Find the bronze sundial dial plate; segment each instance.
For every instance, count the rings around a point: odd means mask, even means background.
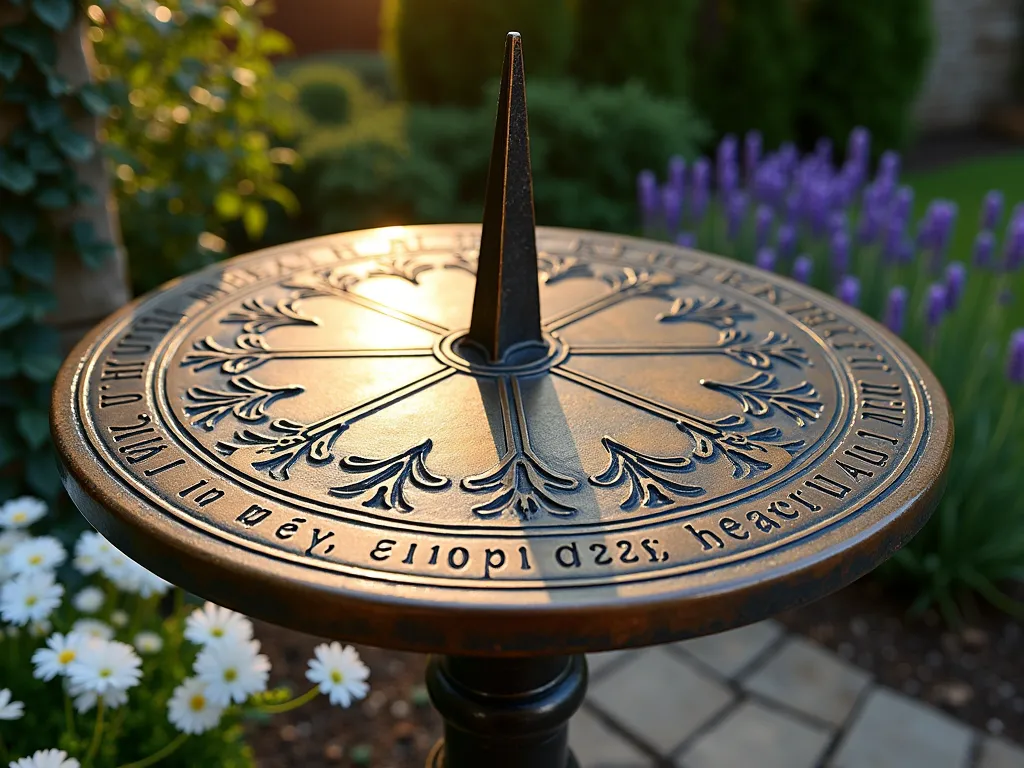
[[[94,525],[130,554],[166,578],[229,606],[297,629],[385,646],[452,653],[520,654],[548,650],[571,652],[656,642],[723,629],[820,597],[874,567],[919,528],[934,505],[951,444],[951,422],[942,388],[912,352],[878,325],[828,297],[754,268],[662,243],[558,229],[537,229],[543,349],[488,365],[467,346],[481,227],[456,225],[356,232],[284,246],[242,257],[183,279],[121,311],[79,345],[55,387],[54,430],[73,498]]]

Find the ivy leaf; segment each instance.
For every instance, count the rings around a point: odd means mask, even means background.
[[[62,361],[59,355],[33,354],[22,358],[20,362],[20,370],[31,380],[37,382],[51,382],[56,374]]]
[[[6,81],[13,81],[21,67],[22,59],[21,54],[16,51],[3,46],[0,50],[0,74]]]
[[[57,101],[49,99],[30,102],[27,110],[29,119],[33,127],[39,132],[48,132],[57,126],[64,118],[63,110]]]
[[[241,196],[238,193],[231,190],[221,190],[216,196],[214,203],[217,214],[224,219],[233,219],[237,218],[242,214],[243,204]]]
[[[54,186],[43,189],[35,196],[35,200],[40,206],[49,210],[56,210],[68,207],[71,203],[71,197],[68,191],[60,187]]]
[[[32,449],[36,449],[45,444],[49,436],[48,414],[46,410],[24,408],[18,411],[16,418],[16,423],[18,431]]]
[[[33,289],[27,290],[20,294],[27,308],[28,313],[31,318],[36,321],[40,321],[48,315],[57,309],[57,298],[52,292],[51,287],[48,285],[43,288]]]
[[[64,166],[62,159],[45,140],[40,138],[35,140],[27,149],[26,156],[29,165],[35,173],[58,174]]]
[[[46,76],[47,91],[49,95],[56,98],[67,94],[71,92],[72,88],[71,84],[64,78],[54,72],[48,72]]]
[[[56,30],[62,30],[66,29],[73,15],[73,6],[71,0],[32,0],[32,8],[35,15],[47,25]]]
[[[86,267],[90,269],[96,269],[103,265],[106,261],[114,256],[116,249],[112,244],[100,241],[96,241],[86,247],[79,250],[79,255]]]
[[[52,133],[52,137],[64,154],[76,162],[84,162],[93,156],[95,148],[94,144],[85,136],[76,132],[67,125],[63,125],[56,128]]]
[[[22,194],[30,190],[35,185],[35,175],[29,166],[15,160],[11,157],[10,153],[0,150],[0,186],[16,194]]]
[[[0,38],[7,42],[10,46],[28,55],[32,60],[41,65],[54,65],[56,58],[56,45],[53,35],[44,28],[29,24],[19,24],[4,28],[0,34]]]
[[[25,317],[26,311],[26,307],[20,297],[12,294],[0,295],[0,330],[4,330],[16,325]]]
[[[103,116],[108,114],[112,105],[99,88],[91,84],[86,84],[79,89],[78,98],[83,107],[93,115]]]
[[[37,227],[37,219],[32,212],[17,208],[6,206],[0,213],[0,229],[11,241],[17,248],[25,245],[35,232]]]
[[[47,499],[54,499],[60,492],[62,487],[55,457],[51,449],[47,448],[42,450],[33,452],[27,459],[25,470],[26,480],[31,490]]]
[[[247,236],[252,240],[257,240],[262,235],[265,230],[268,216],[265,208],[261,204],[251,202],[245,204],[243,216],[243,223]]]
[[[10,256],[11,266],[19,273],[29,279],[42,284],[50,284],[53,280],[55,269],[55,260],[53,252],[43,247],[36,246],[23,248],[14,251]]]

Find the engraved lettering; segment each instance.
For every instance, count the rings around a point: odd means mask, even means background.
[[[558,548],[555,553],[556,560],[562,567],[569,568],[578,568],[582,566],[576,542],[568,545],[563,545]]]
[[[195,501],[200,507],[204,507],[220,499],[225,495],[224,491],[216,488],[212,488],[195,497]]]
[[[861,413],[861,418],[866,421],[871,420],[900,427],[904,426],[904,419],[902,415],[896,415],[892,413],[875,411],[864,408]]]
[[[140,393],[124,393],[112,395],[104,393],[99,395],[99,406],[101,409],[130,404],[141,401],[144,396]]]
[[[860,379],[858,382],[861,392],[866,396],[896,397],[902,395],[902,387],[898,384],[882,384],[867,382]]]
[[[631,542],[624,540],[616,542],[616,546],[622,551],[619,558],[621,562],[628,564],[637,563],[640,559],[638,555],[633,554]]]
[[[136,416],[138,423],[129,425],[110,426],[109,430],[115,434],[114,440],[117,441],[120,439],[117,435],[124,433],[130,433],[141,428],[149,425],[152,420],[148,414],[141,413]]]
[[[882,355],[876,355],[867,357],[847,356],[847,361],[852,370],[873,370],[885,372],[889,372],[892,370]]]
[[[661,557],[653,545],[656,545],[660,542],[656,539],[653,540],[649,539],[643,539],[641,542],[641,546],[648,554],[650,562],[655,563],[659,562]]]
[[[178,492],[178,497],[185,498],[195,491],[204,486],[209,482],[206,480],[200,480],[199,482],[183,490]]]
[[[411,543],[408,552],[406,556],[403,560],[403,564],[412,565],[414,561],[414,555],[417,548],[417,543]]]
[[[596,565],[604,566],[613,565],[613,559],[607,555],[607,546],[601,543],[594,543],[589,546],[590,551],[596,554],[595,560],[594,561]]]
[[[469,561],[469,553],[467,549],[463,547],[455,547],[448,553],[448,563],[451,568],[458,570],[465,568]]]
[[[437,564],[440,550],[440,546],[434,545],[431,549],[431,556],[429,560],[428,564],[433,566]]]
[[[844,451],[844,454],[877,467],[885,467],[890,457],[886,453],[865,447],[858,444]]]
[[[813,512],[821,511],[822,507],[813,502],[807,500],[802,497],[802,491],[797,490],[787,495],[790,499],[797,502]]]
[[[388,560],[391,555],[392,548],[397,544],[397,540],[387,539],[381,539],[370,554],[371,558],[378,562],[382,562]]]
[[[773,501],[769,506],[769,511],[786,519],[792,520],[798,518],[800,513],[798,510],[791,512],[787,511],[793,508],[788,502],[779,500],[780,501]]]
[[[142,379],[144,370],[146,365],[146,361],[130,362],[124,362],[111,359],[104,361],[100,378],[101,381]]]
[[[264,508],[258,505],[253,504],[235,519],[247,527],[254,527],[268,518],[272,513],[271,509]]]
[[[290,539],[300,528],[299,524],[307,522],[307,520],[303,518],[293,518],[290,522],[281,524],[275,532],[275,536],[279,539],[284,540]]]
[[[529,561],[528,552],[527,548],[525,546],[521,546],[519,549],[521,560],[521,569],[525,571],[527,570],[531,570],[532,568]]]
[[[753,522],[758,529],[765,533],[769,533],[774,528],[781,528],[781,526],[777,521],[758,510],[752,510],[747,513],[746,517],[748,521]]]
[[[161,473],[185,464],[184,459],[178,459],[156,468],[145,470],[144,473],[147,477],[151,477]]]
[[[869,477],[867,478],[873,477],[874,473],[871,471],[861,469],[841,460],[836,459],[835,464],[854,480],[859,481],[860,476]]]
[[[306,555],[313,555],[315,550],[318,545],[333,537],[335,533],[328,531],[321,536],[321,528],[312,528],[312,538],[310,546],[305,552]],[[323,554],[329,554],[334,548],[334,544],[329,544]]]
[[[491,570],[499,570],[505,566],[506,560],[506,556],[504,551],[500,549],[486,549],[484,563],[485,561],[484,579],[491,579]]]
[[[163,438],[158,436],[132,444],[119,447],[117,452],[127,457],[125,458],[129,464],[136,464],[148,460],[170,446],[162,442]]]
[[[691,525],[687,524],[685,527],[700,543],[703,550],[707,551],[716,547],[720,549],[725,547],[723,541],[714,533],[706,529],[698,531]]]
[[[862,429],[857,431],[857,436],[864,438],[870,438],[889,443],[894,446],[898,445],[899,439],[883,435],[867,430]]]
[[[851,492],[851,488],[833,480],[819,473],[815,475],[814,479],[805,481],[804,485],[819,491],[835,498],[841,499]]]
[[[737,521],[728,517],[723,517],[719,523],[721,530],[731,537],[740,540],[748,539],[750,535],[746,530],[741,533],[736,533],[736,531],[742,530],[742,525]]]

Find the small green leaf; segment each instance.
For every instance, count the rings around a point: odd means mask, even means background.
[[[54,72],[48,72],[46,76],[47,91],[51,97],[58,97],[63,96],[71,92],[72,88],[71,84],[64,78]]]
[[[65,30],[72,19],[74,10],[71,0],[32,0],[32,9],[36,16],[46,24],[56,30]]]
[[[49,99],[32,102],[28,107],[28,116],[31,124],[39,132],[48,132],[57,126],[64,118],[63,110],[57,101]]]
[[[257,203],[249,202],[245,204],[243,216],[243,223],[247,236],[252,240],[256,240],[261,237],[265,229],[267,221],[267,212],[263,205]]]
[[[111,103],[97,86],[90,84],[86,84],[79,89],[78,98],[84,108],[94,115],[103,116],[108,114],[111,107]]]
[[[15,50],[5,47],[0,47],[0,76],[8,81],[12,81],[15,77],[20,69],[22,61],[22,55]]]
[[[10,256],[10,264],[16,271],[29,279],[42,284],[48,284],[52,282],[55,270],[55,259],[52,251],[40,246],[23,248],[13,251]]]
[[[49,435],[48,413],[44,410],[28,409],[21,409],[16,416],[16,422],[19,434],[24,438],[31,448],[36,449],[45,444]]]
[[[8,156],[0,153],[0,186],[16,194],[23,194],[31,189],[35,183],[35,175],[30,167],[22,163],[15,161]]]
[[[231,190],[221,190],[217,195],[215,199],[215,209],[218,215],[224,219],[234,219],[239,217],[242,213],[243,205],[241,196],[238,193]]]
[[[50,174],[59,173],[64,166],[64,161],[43,138],[34,141],[26,150],[26,157],[30,166],[34,172],[41,174]]]
[[[61,126],[52,131],[52,137],[64,154],[76,162],[84,162],[93,156],[95,148],[94,143],[85,136],[74,131],[68,126]]]
[[[38,288],[31,288],[20,294],[26,306],[30,319],[37,321],[41,321],[48,315],[57,309],[57,300],[49,285]]]
[[[56,355],[39,354],[22,357],[20,364],[21,371],[30,379],[37,382],[50,382],[56,374],[62,361],[61,357]]]
[[[71,203],[71,197],[69,193],[66,189],[54,186],[46,188],[40,191],[35,197],[36,202],[42,207],[49,210],[56,210],[68,207]]]
[[[0,213],[0,229],[11,241],[17,248],[25,245],[35,232],[37,227],[37,217],[31,212],[12,207],[5,207]]]
[[[25,24],[19,24],[6,27],[0,32],[0,37],[12,47],[26,54],[39,65],[54,65],[56,58],[56,45],[54,36],[44,28],[37,25]]]

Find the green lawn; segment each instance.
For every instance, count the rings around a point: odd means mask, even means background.
[[[1018,203],[1024,201],[1024,151],[1004,155],[969,160],[934,171],[907,175],[906,181],[915,189],[918,215],[922,214],[929,201],[936,198],[951,200],[959,206],[959,216],[951,251],[955,258],[969,261],[979,218],[980,207],[985,194],[992,189],[1001,189],[1005,194],[1008,212]]]

